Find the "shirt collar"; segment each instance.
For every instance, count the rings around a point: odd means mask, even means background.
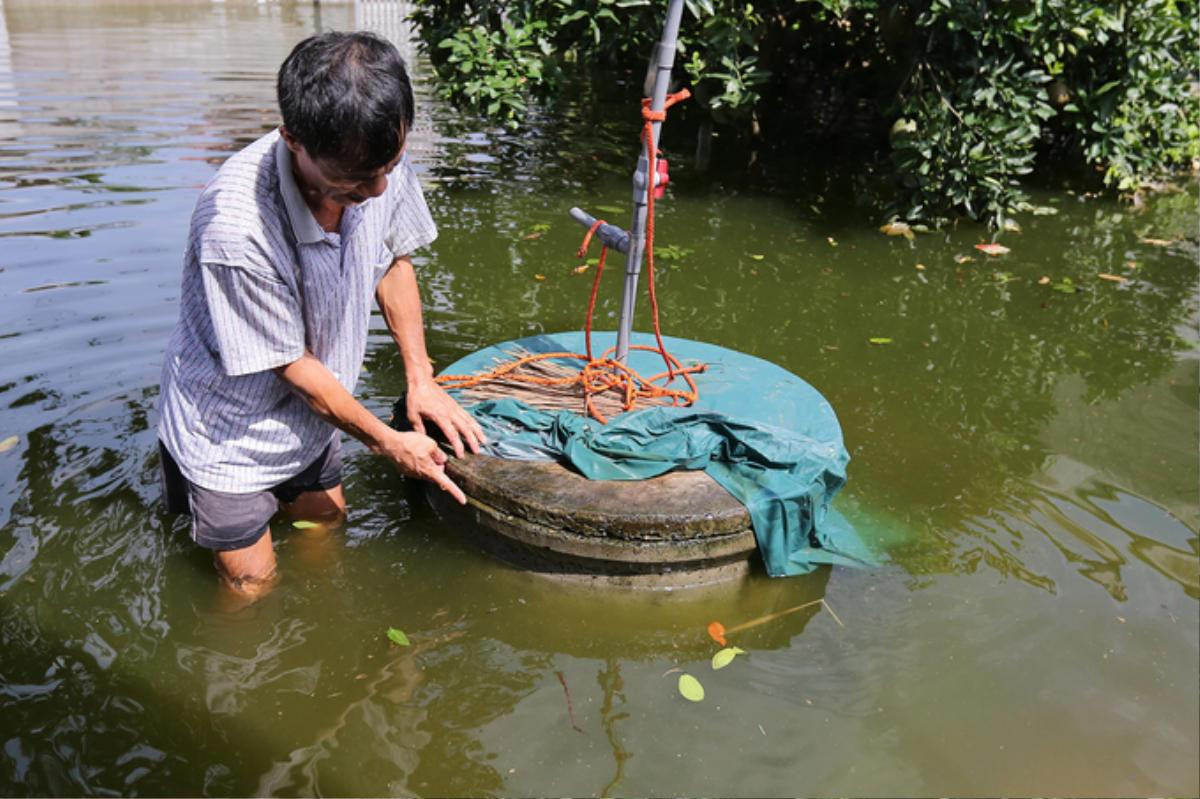
[[[291,154],[283,137],[280,134],[275,144],[275,159],[281,193],[294,234],[298,242],[304,244],[318,243],[325,239],[324,231],[305,202],[296,183],[292,170]]]

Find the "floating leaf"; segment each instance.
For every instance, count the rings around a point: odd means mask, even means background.
[[[19,437],[15,435],[12,435],[0,441],[0,452],[3,452],[13,448],[19,443]]]
[[[588,270],[590,265],[586,263],[581,265],[574,268],[573,271],[574,274],[582,274]]]
[[[612,205],[595,205],[596,210],[602,212],[610,214],[619,214],[625,211],[620,207]]]
[[[877,345],[884,345],[893,343],[893,339],[886,337],[872,337],[868,339],[870,344]]]
[[[1021,229],[1020,225],[1015,221],[1011,219],[1005,219],[1003,223],[1003,230],[1007,232],[1020,233]]]
[[[1173,242],[1169,240],[1154,238],[1142,238],[1140,242],[1154,246],[1165,247],[1170,246]]]
[[[759,254],[750,254],[749,256],[752,260],[761,261],[765,259],[765,255]]]
[[[826,237],[826,239],[830,246],[837,247],[838,243],[832,236]]]
[[[1051,282],[1051,278],[1048,276],[1043,276],[1037,281],[1039,285],[1047,285]]]
[[[892,221],[880,227],[879,230],[889,236],[902,236],[909,240],[915,239],[915,235],[911,227],[906,222],[898,221]]]
[[[745,654],[744,650],[735,646],[722,649],[713,655],[711,662],[713,670],[718,670],[723,668],[729,664],[738,654]]]
[[[725,627],[718,621],[712,621],[707,628],[707,632],[712,639],[723,647],[727,645],[725,637]]]
[[[693,702],[701,702],[704,698],[704,690],[700,682],[694,677],[685,673],[680,675],[678,683],[678,690],[683,697]]]
[[[988,243],[986,244],[976,244],[975,249],[979,250],[990,256],[997,256],[1006,254],[1010,252],[1010,249],[1003,245],[992,243]]]
[[[292,523],[293,528],[302,530],[315,528],[319,526],[316,522],[304,520],[297,520]]]
[[[974,262],[975,259],[972,256],[960,254],[954,256],[953,259],[957,264],[961,264]]]
[[[1100,273],[1096,276],[1100,279],[1121,284],[1125,284],[1131,281],[1126,277],[1105,273]]]
[[[389,627],[387,631],[387,636],[390,641],[400,646],[409,646],[410,642],[404,632],[394,627]]]
[[[914,268],[918,271],[923,271],[927,268],[926,267],[925,265],[921,263],[917,263]]]
[[[535,240],[543,236],[544,232],[536,231],[527,234],[523,236],[523,240]]]
[[[539,274],[535,274],[534,273],[533,278],[538,281],[543,281],[546,279],[545,275]]]
[[[1004,285],[1008,283],[1020,279],[1008,272],[994,272],[993,277],[998,283],[1000,285]]]
[[[1070,278],[1067,277],[1052,286],[1053,290],[1064,293],[1074,293],[1078,291],[1078,289]]]
[[[1050,206],[1036,206],[1031,209],[1031,212],[1036,216],[1043,216],[1058,215],[1058,209]]]
[[[674,244],[656,246],[654,250],[654,256],[656,260],[680,260],[693,254],[694,250]]]

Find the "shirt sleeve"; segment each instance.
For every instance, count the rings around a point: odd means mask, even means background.
[[[394,258],[407,255],[435,240],[438,233],[429,211],[418,180],[407,154],[391,174],[390,187],[395,190],[392,195],[390,216],[384,242]]]
[[[231,377],[264,371],[288,364],[300,358],[305,352],[305,333],[301,305],[293,290],[276,275],[267,270],[215,262],[201,262],[202,280],[223,370]]]

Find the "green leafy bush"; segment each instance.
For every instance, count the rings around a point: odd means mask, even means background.
[[[1007,214],[1030,209],[1023,182],[1032,171],[1084,167],[1113,192],[1136,193],[1168,171],[1200,160],[1200,114],[1196,75],[1200,66],[1200,14],[1194,1],[1086,2],[1079,0],[924,0],[920,2],[882,2],[878,0],[688,0],[675,75],[691,84],[698,106],[712,121],[785,148],[836,141],[844,158],[847,144],[864,169],[880,166],[896,187],[886,211],[897,218],[938,222],[962,215],[999,224]],[[526,0],[509,4],[484,0],[417,0],[414,17],[447,97],[518,127],[530,98],[550,99],[561,89],[565,70],[604,70],[640,73],[661,29],[665,3],[646,0]]]

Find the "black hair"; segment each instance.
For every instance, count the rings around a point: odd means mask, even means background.
[[[284,125],[312,157],[328,159],[344,167],[367,171],[385,166],[396,157],[413,122],[413,95],[405,64],[395,47],[383,38],[368,32],[323,32],[298,43],[281,65],[277,79],[277,94]]]

